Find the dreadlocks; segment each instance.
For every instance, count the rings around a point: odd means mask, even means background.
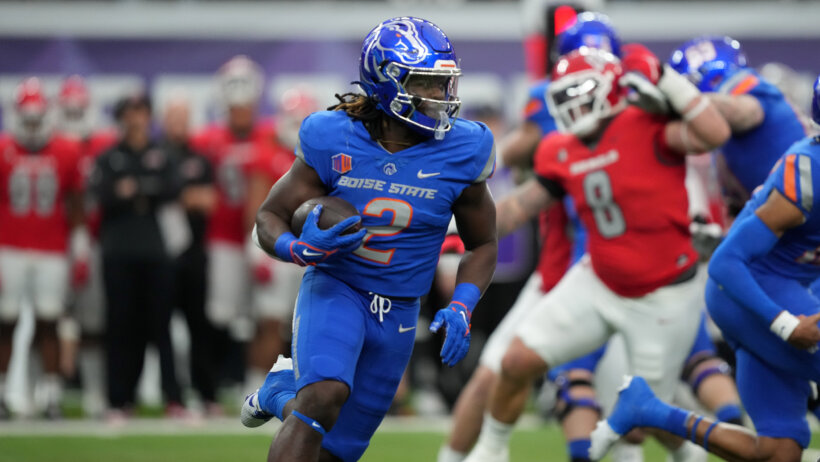
[[[335,97],[339,100],[339,103],[328,108],[329,111],[344,111],[352,118],[362,121],[371,137],[374,141],[382,138],[382,121],[383,113],[378,108],[374,100],[366,95],[357,93],[346,93],[341,95],[335,93]]]

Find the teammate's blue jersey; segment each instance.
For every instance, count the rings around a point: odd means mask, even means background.
[[[525,107],[525,119],[539,126],[544,136],[553,131],[557,130],[557,125],[555,120],[548,110],[547,99],[547,91],[550,81],[546,79],[533,85],[529,91],[528,101]]]
[[[493,173],[495,164],[493,136],[484,124],[458,119],[442,141],[433,138],[393,154],[372,140],[364,125],[341,111],[325,111],[312,114],[302,123],[296,155],[316,171],[330,195],[345,199],[356,207],[362,216],[362,224],[368,231],[362,246],[351,254],[318,265],[354,288],[395,297],[420,297],[429,291],[441,248],[452,214],[452,205],[467,186],[485,180]]]
[[[797,114],[778,88],[764,80],[751,69],[739,73],[726,81],[719,89],[719,93],[735,95],[747,94],[756,98],[762,107],[764,118],[761,125],[745,133],[734,134],[724,146],[719,149],[725,165],[718,161],[719,169],[728,168],[728,172],[720,171],[721,181],[724,192],[730,199],[735,199],[739,206],[744,203],[755,188],[764,182],[774,164],[789,146],[806,136],[805,130]]]
[[[820,137],[807,137],[791,146],[777,163],[775,168],[760,189],[756,191],[736,220],[742,220],[749,216],[766,201],[774,188],[803,212],[805,219],[804,223],[787,231],[782,235],[769,254],[752,262],[749,267],[754,271],[774,274],[798,281],[805,285],[815,281],[820,275]]]

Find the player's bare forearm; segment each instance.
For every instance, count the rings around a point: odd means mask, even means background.
[[[680,121],[680,130],[677,137],[680,141],[681,153],[704,153],[715,149],[723,145],[731,135],[730,126],[715,106],[711,104],[706,96],[702,95],[693,100],[683,112],[684,119]]]
[[[72,192],[67,198],[67,205],[69,221],[72,228],[84,225],[85,223],[85,218],[84,203],[82,193],[78,192]]]
[[[316,171],[301,160],[297,159],[286,174],[272,187],[256,215],[257,234],[259,243],[266,252],[273,255],[276,241],[281,235],[287,232],[291,232],[290,221],[294,211],[305,201],[312,198],[326,195],[326,190]]]
[[[730,95],[715,93],[709,93],[707,96],[712,103],[730,126],[732,133],[738,134],[744,133],[757,127],[763,122],[765,115],[762,107],[758,100],[754,97],[749,95]]]
[[[494,202],[485,181],[470,186],[464,190],[454,205],[453,210],[460,237],[464,243],[466,251],[460,262],[456,278],[456,284],[467,282],[474,284],[483,292],[491,282],[495,269],[497,258],[496,212]]]
[[[533,122],[526,121],[503,139],[499,149],[504,165],[512,167],[531,168],[532,164],[533,155],[543,135],[540,128]]]
[[[267,176],[259,173],[253,173],[249,179],[248,184],[248,194],[244,212],[244,223],[246,232],[250,232],[256,221],[256,215],[261,206],[274,183],[269,180]]]
[[[553,198],[546,189],[540,184],[536,178],[531,178],[524,183],[498,203],[496,221],[499,237],[504,237],[530,221],[542,210],[549,207],[553,203]]]

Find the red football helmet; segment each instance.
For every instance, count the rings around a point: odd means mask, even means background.
[[[257,104],[263,93],[264,78],[260,66],[245,55],[237,55],[219,68],[217,78],[221,97],[226,106],[248,106]]]
[[[48,117],[49,105],[40,81],[35,77],[29,77],[18,86],[15,97],[15,122],[13,126],[13,134],[16,140],[21,144],[32,150],[37,150],[44,146],[51,137],[52,127]]]
[[[583,138],[592,134],[598,129],[602,120],[617,113],[626,106],[624,91],[619,84],[619,80],[623,73],[622,67],[617,57],[604,50],[582,47],[558,59],[552,73],[552,81],[549,86],[547,101],[550,112],[556,120],[559,129]]]
[[[278,137],[287,147],[292,148],[296,146],[301,123],[308,115],[319,110],[319,104],[314,96],[314,92],[306,86],[296,86],[285,91],[281,96],[277,102],[276,113],[276,125]]]
[[[84,80],[80,75],[72,75],[64,80],[61,86],[58,102],[62,108],[83,109],[87,108],[90,102],[90,97],[88,89]]]
[[[83,78],[78,75],[72,75],[63,81],[58,97],[59,113],[59,122],[61,130],[83,138],[89,135],[92,127],[92,123],[88,109],[90,105],[90,94]]]

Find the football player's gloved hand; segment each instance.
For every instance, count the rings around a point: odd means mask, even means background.
[[[323,206],[319,203],[308,215],[303,226],[301,234],[298,239],[291,233],[284,233],[277,240],[275,246],[276,255],[283,259],[296,263],[302,266],[315,265],[333,257],[348,254],[359,247],[366,234],[366,229],[361,229],[354,233],[343,235],[346,230],[362,221],[360,216],[350,217],[325,230],[318,228],[318,220]]]
[[[72,288],[79,289],[87,285],[90,279],[90,269],[91,239],[86,227],[76,227],[71,233],[69,243],[69,248],[72,262],[70,277]]]
[[[437,312],[429,328],[431,332],[437,332],[443,325],[446,330],[445,340],[440,354],[443,363],[451,367],[460,361],[467,354],[470,344],[470,321],[472,311],[479,299],[481,293],[478,287],[470,283],[460,283],[455,289],[452,300],[448,306]]]
[[[84,260],[77,260],[72,263],[71,274],[71,284],[74,289],[79,289],[84,287],[88,284],[90,277],[90,270],[89,261],[82,259]]]
[[[619,79],[620,85],[628,88],[627,100],[632,104],[650,112],[658,114],[665,114],[669,112],[669,106],[666,96],[657,86],[663,74],[663,66],[655,55],[643,45],[635,43],[622,46],[623,57],[621,63],[625,74]]]
[[[252,271],[253,279],[255,283],[261,285],[265,285],[273,282],[274,278],[274,274],[272,269],[270,265],[266,262],[257,262],[253,264]]]

